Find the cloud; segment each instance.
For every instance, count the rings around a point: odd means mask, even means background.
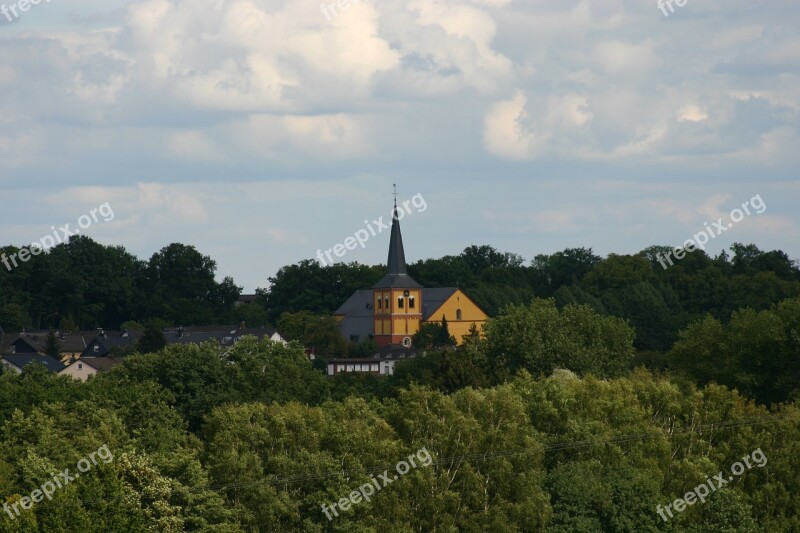
[[[166,240],[195,240],[232,257],[240,247],[230,235],[263,235],[262,247],[281,250],[253,252],[264,265],[247,270],[248,281],[305,254],[303,246],[336,241],[354,229],[330,225],[376,199],[369,195],[394,183],[439,191],[471,191],[436,214],[441,241],[429,227],[422,247],[433,252],[473,238],[502,243],[507,231],[461,212],[465,203],[476,213],[513,211],[527,233],[548,232],[534,245],[557,247],[569,239],[595,239],[611,251],[631,244],[616,235],[645,235],[650,223],[662,224],[665,241],[680,238],[666,229],[679,222],[687,232],[704,215],[696,210],[715,195],[795,180],[800,157],[800,40],[794,24],[800,5],[787,0],[753,11],[752,2],[690,3],[667,19],[654,4],[604,0],[514,2],[510,0],[435,0],[359,1],[329,20],[316,3],[291,0],[78,0],[29,11],[23,21],[2,27],[0,78],[0,176],[6,201],[30,207],[9,212],[3,235],[11,242],[57,216],[69,220],[82,201],[76,190],[98,202],[98,189],[120,205],[119,223],[95,231],[150,253]],[[795,220],[783,238],[796,243],[797,216],[788,205],[770,204],[770,221]],[[548,199],[536,219],[515,203],[519,195]],[[300,204],[306,217],[327,215],[323,228],[310,223],[286,224]],[[490,208],[482,204],[488,181],[503,183]],[[293,200],[271,203],[265,214],[263,195]],[[585,206],[557,202],[577,195]],[[581,197],[576,183],[593,191]],[[755,232],[770,243],[779,237]],[[243,272],[231,258],[230,272]],[[52,196],[64,204],[42,202]],[[795,190],[777,196],[797,197]]]

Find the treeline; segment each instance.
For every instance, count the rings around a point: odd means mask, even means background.
[[[381,382],[385,388],[376,396],[376,378],[326,379],[304,356],[302,347],[247,338],[224,354],[212,345],[173,345],[158,353],[128,356],[122,366],[81,384],[31,366],[21,375],[0,375],[0,497],[13,502],[100,446],[107,445],[115,460],[97,467],[14,519],[0,512],[0,531],[378,531],[738,531],[794,531],[800,529],[800,479],[796,458],[800,450],[800,410],[796,403],[764,408],[722,385],[698,388],[682,379],[627,368],[633,356],[632,331],[618,318],[601,316],[584,306],[557,309],[552,301],[535,301],[532,307],[514,307],[493,322],[485,339],[473,337],[462,351],[447,350],[398,365],[397,375]],[[431,465],[414,469],[329,522],[322,510],[424,446],[431,455]],[[766,459],[709,496],[666,521],[656,511],[758,449]],[[519,338],[529,341],[524,352],[511,349]],[[797,338],[797,324],[785,330]]]
[[[216,263],[210,258],[199,253],[194,247],[175,243],[163,248],[146,261],[139,260],[120,246],[103,246],[84,236],[79,236],[31,258],[11,268],[0,267],[0,325],[7,333],[18,332],[23,328],[52,328],[70,331],[99,328],[117,329],[126,321],[148,322],[153,320],[173,325],[201,325],[213,323],[230,323],[240,317],[235,316],[234,305],[242,291],[229,276],[221,282],[215,281]],[[0,250],[7,258],[18,253],[19,248],[8,246]]]
[[[350,347],[336,336],[329,316],[358,289],[369,288],[384,275],[385,267],[342,263],[324,267],[311,259],[281,268],[258,292],[258,302],[237,307],[233,305],[242,291],[230,277],[215,282],[216,262],[193,247],[175,243],[162,249],[144,262],[118,246],[103,246],[82,235],[10,269],[0,268],[0,326],[7,332],[16,332],[25,327],[71,330],[97,328],[116,329],[128,321],[184,325],[245,322],[254,327],[269,325],[288,330],[287,335],[334,355],[367,353],[369,347]],[[425,287],[459,286],[492,317],[508,305],[529,303],[535,298],[554,298],[559,308],[572,303],[589,305],[599,313],[627,319],[635,329],[635,347],[640,351],[667,351],[675,341],[680,330],[708,314],[725,323],[734,311],[747,308],[762,312],[781,300],[800,295],[800,267],[782,251],[763,252],[754,245],[737,244],[713,258],[698,249],[664,270],[657,259],[668,247],[651,247],[636,254],[601,257],[584,248],[569,249],[549,255],[539,255],[527,264],[521,256],[497,251],[489,246],[469,246],[460,255],[425,260],[409,265],[409,273]],[[0,253],[9,256],[18,250],[7,246]]]
[[[491,316],[496,316],[506,305],[530,303],[533,298],[554,298],[559,308],[569,304],[587,304],[600,313],[628,319],[636,331],[635,345],[638,350],[667,351],[677,339],[678,332],[694,321],[708,314],[719,320],[727,321],[733,312],[745,308],[761,311],[784,299],[800,295],[800,266],[781,251],[762,252],[754,245],[733,244],[730,255],[725,251],[712,258],[700,250],[685,254],[685,258],[664,270],[658,260],[659,254],[669,251],[668,247],[650,247],[634,255],[610,255],[604,259],[585,248],[568,249],[549,255],[537,255],[527,266],[517,254],[502,253],[489,246],[471,246],[459,255],[421,261],[409,265],[409,274],[425,287],[458,286]],[[311,312],[323,315],[332,313],[357,289],[371,287],[383,274],[383,267],[367,267],[353,263],[323,267],[311,260],[282,268],[270,281],[270,288],[259,291],[262,304],[272,322],[277,323],[283,313]]]

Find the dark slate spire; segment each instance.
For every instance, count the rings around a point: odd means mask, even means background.
[[[388,274],[393,275],[406,275],[407,273],[404,251],[401,232],[398,218],[396,200],[395,201],[391,231],[390,244],[387,264],[388,268]]]
[[[373,288],[420,288],[421,286],[407,274],[404,249],[398,216],[398,212],[396,200],[397,193],[395,191],[395,200],[393,212],[389,250],[387,264],[387,275],[382,278]]]

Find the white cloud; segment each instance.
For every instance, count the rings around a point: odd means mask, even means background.
[[[562,245],[566,235],[617,244],[615,234],[644,234],[650,222],[680,222],[688,232],[704,215],[697,206],[736,185],[791,181],[800,162],[800,38],[794,24],[800,5],[787,0],[753,11],[751,2],[694,3],[665,20],[655,5],[617,0],[538,0],[434,0],[360,1],[329,21],[316,3],[291,0],[138,0],[106,2],[77,1],[29,12],[22,23],[3,27],[0,73],[0,179],[6,199],[29,187],[49,191],[76,207],[73,186],[98,201],[97,186],[121,207],[116,239],[152,253],[164,239],[207,242],[207,248],[239,253],[230,235],[263,233],[262,248],[281,245],[282,256],[256,252],[269,271],[306,254],[293,248],[341,238],[318,226],[282,223],[302,201],[271,203],[268,216],[258,203],[259,195],[314,199],[317,215],[332,201],[359,208],[370,191],[404,181],[446,191],[465,189],[482,198],[476,184],[505,179],[508,189],[496,191],[493,212],[515,202],[520,178],[533,182],[527,196],[540,195],[545,181],[550,202],[577,194],[575,183],[591,184],[584,211],[574,203],[539,207],[538,220],[516,209],[527,233],[571,228],[546,246]],[[503,241],[502,227],[485,234],[479,223],[462,214],[459,201],[441,212],[443,234]],[[770,225],[799,217],[771,203]],[[425,246],[452,246],[427,231]],[[48,218],[48,212],[32,210],[7,216]],[[798,243],[796,221],[782,238]],[[37,205],[43,194],[30,193],[23,205]],[[6,225],[6,239],[17,240],[17,226]],[[777,240],[761,231],[761,221],[752,235]],[[329,218],[348,216],[334,209]],[[607,206],[610,197],[622,205]],[[480,204],[474,213],[490,211]]]
[[[678,120],[681,121],[696,122],[700,122],[708,119],[709,115],[700,107],[696,105],[690,105],[683,108],[679,113]]]
[[[525,159],[533,157],[547,139],[546,135],[538,137],[525,126],[528,116],[525,107],[527,100],[525,94],[520,91],[511,100],[503,101],[496,104],[489,110],[485,119],[484,142],[488,151],[499,156],[515,159]]]

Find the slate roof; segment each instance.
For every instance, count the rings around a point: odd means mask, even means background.
[[[426,321],[430,319],[436,320],[438,318],[431,315],[449,298],[459,289],[452,287],[448,287],[446,288],[425,288],[422,292],[422,298],[423,310],[422,308],[423,321]]]
[[[280,333],[274,328],[269,327],[257,328],[241,328],[234,326],[197,326],[164,331],[164,334],[168,344],[197,344],[212,340],[223,346],[232,346],[242,337],[248,335],[252,335],[261,339],[266,336],[271,337],[276,333]]]
[[[56,337],[60,347],[58,353],[82,353],[92,342],[96,338],[100,337],[101,334],[108,338],[113,338],[122,335],[122,332],[97,330],[91,331],[84,331],[72,333],[63,333],[56,331]],[[15,353],[29,353],[20,351],[19,341],[31,347],[35,352],[42,353],[46,352],[46,344],[49,330],[39,330],[35,331],[27,331],[13,337],[9,337],[9,341],[2,346],[3,353],[11,353],[10,348],[12,344],[17,344],[18,348]]]
[[[349,340],[356,337],[358,341],[362,341],[368,338],[373,332],[373,306],[372,302],[373,294],[373,290],[358,290],[343,304],[336,310],[335,315],[343,315],[344,317],[340,322],[340,328],[345,339]]]
[[[136,333],[130,333],[129,336],[98,336],[90,342],[86,349],[82,352],[81,357],[101,357],[106,356],[112,352],[113,347],[117,346],[124,347],[134,346],[140,333]],[[94,346],[98,346],[98,350],[94,351]]]
[[[42,364],[51,372],[59,372],[65,367],[61,362],[51,356],[31,354],[10,354],[1,357],[18,368],[23,369],[28,365],[34,363],[38,363]]]
[[[421,285],[408,275],[407,271],[402,238],[398,216],[396,216],[397,208],[395,203],[392,221],[390,241],[387,263],[387,274],[372,287],[375,288],[421,288]]]
[[[124,358],[118,357],[84,357],[74,363],[84,363],[99,371],[105,372],[123,363]]]

